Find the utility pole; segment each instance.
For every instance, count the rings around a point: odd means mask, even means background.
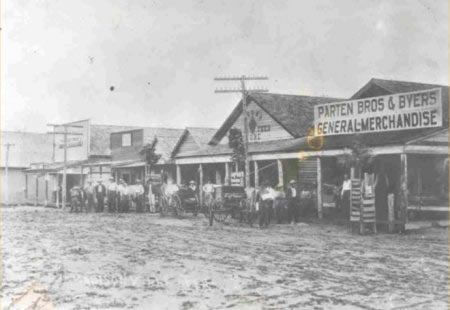
[[[68,132],[67,128],[83,128],[85,127],[79,125],[61,124],[48,124],[48,126],[53,126],[53,132],[49,132],[49,134],[58,135],[63,135],[64,141],[63,147],[64,147],[63,169],[63,173],[62,196],[62,208],[65,209],[66,205],[67,182],[67,147],[68,149],[67,140],[67,136],[70,135],[83,135],[83,133],[75,132]],[[62,127],[64,131],[60,132],[55,132],[55,127]]]
[[[257,93],[268,92],[268,90],[264,88],[257,88],[247,89],[244,81],[264,80],[268,80],[268,77],[264,76],[247,76],[243,75],[239,77],[217,77],[213,79],[216,81],[241,81],[240,89],[216,89],[214,93],[241,93],[242,95],[243,110],[244,120],[244,144],[245,166],[245,186],[248,187],[250,186],[250,168],[248,152],[248,123],[247,116],[248,118],[247,107],[247,96],[251,93]]]
[[[10,147],[16,145],[11,143],[7,143],[3,145],[6,149],[5,160],[5,184],[4,189],[5,197],[4,204],[7,205],[9,204],[9,174],[8,176],[9,170],[8,172],[9,166],[9,155]]]

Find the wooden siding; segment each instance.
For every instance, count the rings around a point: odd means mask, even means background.
[[[178,151],[178,153],[183,154],[181,153],[187,152],[196,151],[199,147],[190,133],[187,133],[187,134]]]
[[[248,105],[248,117],[249,141],[250,143],[257,142],[273,141],[277,140],[293,138],[291,134],[288,132],[277,122],[267,113],[263,110],[253,101]],[[244,118],[242,113],[231,127],[235,127],[241,129],[244,134]],[[221,141],[221,143],[228,143],[228,133]]]
[[[130,131],[115,133],[111,133],[111,153],[113,161],[120,160],[124,160],[141,159],[139,153],[142,148],[143,144],[143,130],[133,130],[135,131]],[[131,133],[131,137],[132,145],[127,147],[122,147],[122,134],[128,134]]]

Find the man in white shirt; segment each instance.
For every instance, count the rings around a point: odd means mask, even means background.
[[[108,211],[111,212],[115,212],[117,209],[117,188],[118,186],[114,179],[114,177],[110,177],[109,180],[110,181],[107,188],[107,197]]]
[[[214,185],[210,179],[208,179],[207,183],[203,186],[204,200],[206,205],[209,206],[213,199],[214,195]]]
[[[290,224],[293,223],[298,223],[299,217],[299,196],[297,192],[297,184],[295,180],[291,180],[289,183],[289,187],[288,187],[286,196],[288,204],[288,210],[289,218],[288,220]]]
[[[340,199],[340,207],[341,211],[345,217],[349,216],[350,208],[350,197],[351,185],[351,181],[348,176],[348,174],[344,174],[344,180],[342,185]]]
[[[136,183],[134,186],[134,190],[136,205],[136,212],[140,212],[139,213],[144,211],[144,207],[145,201],[144,196],[145,190],[141,182],[141,180],[137,179],[136,178]]]
[[[270,220],[270,213],[273,206],[273,203],[275,198],[277,194],[276,193],[270,185],[270,182],[266,181],[265,181],[262,188],[259,193],[259,224],[260,228],[266,227],[267,228],[269,224]]]

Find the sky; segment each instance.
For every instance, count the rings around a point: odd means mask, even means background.
[[[219,127],[241,98],[238,93],[215,94],[214,89],[223,87],[234,88],[240,85],[233,82],[217,82],[212,79],[217,76],[258,75],[268,76],[269,80],[248,85],[268,88],[270,92],[277,93],[348,98],[373,77],[448,85],[448,0],[442,0],[270,0],[3,0],[1,14],[1,124],[2,130],[47,131],[46,123],[58,123],[90,118],[94,124],[150,126],[183,128],[187,126]]]

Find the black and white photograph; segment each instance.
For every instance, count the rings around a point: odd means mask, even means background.
[[[449,0],[9,0],[0,1],[0,309],[22,310],[87,309],[198,310],[220,309],[269,310],[299,309],[324,310],[449,310],[449,287]]]

